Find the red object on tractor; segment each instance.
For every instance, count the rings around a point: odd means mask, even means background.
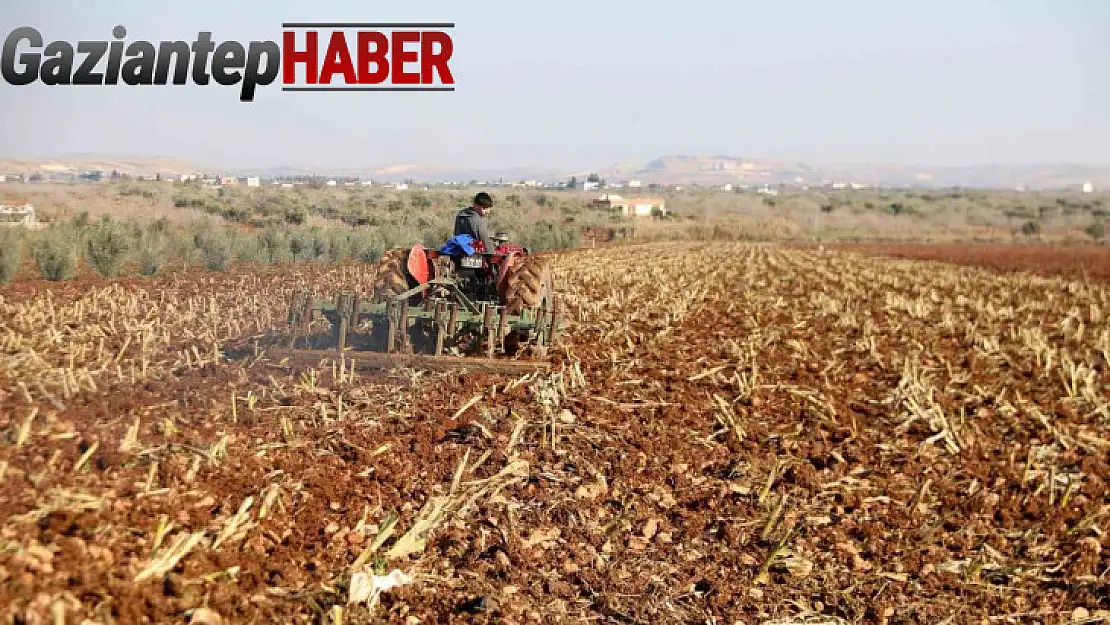
[[[517,244],[509,243],[501,243],[494,251],[495,254],[508,255],[510,252],[523,253],[527,250]]]
[[[406,267],[410,275],[420,284],[425,284],[429,281],[431,272],[430,267],[430,261],[431,255],[421,244],[417,243],[411,249],[408,256]]]

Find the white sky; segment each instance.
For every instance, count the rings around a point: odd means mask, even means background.
[[[259,89],[254,103],[239,103],[238,87],[10,86],[0,80],[0,156],[50,156],[68,153],[177,156],[208,165],[235,167],[306,165],[316,167],[368,167],[397,161],[472,167],[596,167],[678,153],[780,158],[805,162],[894,161],[941,165],[1011,162],[1110,162],[1110,3],[1103,0],[852,0],[565,2],[550,4],[510,2],[214,1],[171,3],[130,0],[3,0],[0,24],[4,36],[17,26],[34,26],[51,40],[109,39],[116,23],[128,27],[128,40],[194,39],[198,30],[213,30],[215,40],[280,39],[282,21],[453,21],[455,93],[282,93],[277,83]]]

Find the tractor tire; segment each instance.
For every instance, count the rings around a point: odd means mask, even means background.
[[[554,309],[554,288],[552,272],[546,259],[528,254],[512,270],[506,279],[505,302],[508,314],[517,315],[528,309],[543,307],[549,315]]]
[[[528,255],[518,262],[508,275],[505,296],[505,304],[509,315],[518,315],[527,310],[537,312],[544,311],[549,320],[556,309],[556,304],[552,271],[546,259]],[[544,334],[531,335],[523,332],[514,332],[506,339],[506,352],[516,356],[524,346],[531,358],[546,359],[552,338]]]
[[[380,303],[397,296],[415,286],[415,281],[409,277],[406,268],[409,250],[404,248],[395,248],[384,252],[379,261],[373,289],[373,301]]]

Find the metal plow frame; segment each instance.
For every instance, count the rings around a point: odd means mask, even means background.
[[[542,359],[550,342],[562,329],[554,296],[551,316],[541,309],[524,311],[518,315],[509,315],[505,306],[472,301],[450,280],[432,279],[383,302],[366,302],[351,292],[339,292],[333,300],[315,301],[303,290],[294,293],[288,319],[292,331],[287,349],[271,351],[299,361],[333,355],[368,368],[386,368],[405,366],[435,370],[471,369],[495,372],[525,373],[546,368],[544,361],[496,358],[505,354],[505,339],[512,333],[523,333],[533,341],[537,355]],[[308,337],[308,327],[318,314],[332,322],[334,347],[330,349],[296,349],[296,340]],[[367,319],[375,329],[384,325],[384,351],[348,349],[352,331]],[[479,339],[483,357],[444,355],[445,339],[470,331]],[[419,323],[429,323],[433,333],[432,354],[416,354],[408,330]],[[425,293],[435,287],[446,288],[447,297],[425,297],[421,305],[411,306],[410,298]]]

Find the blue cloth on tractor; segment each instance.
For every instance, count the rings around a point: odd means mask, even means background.
[[[439,251],[442,254],[450,256],[469,256],[475,253],[473,244],[475,240],[469,235],[462,234],[456,235],[449,239]]]

